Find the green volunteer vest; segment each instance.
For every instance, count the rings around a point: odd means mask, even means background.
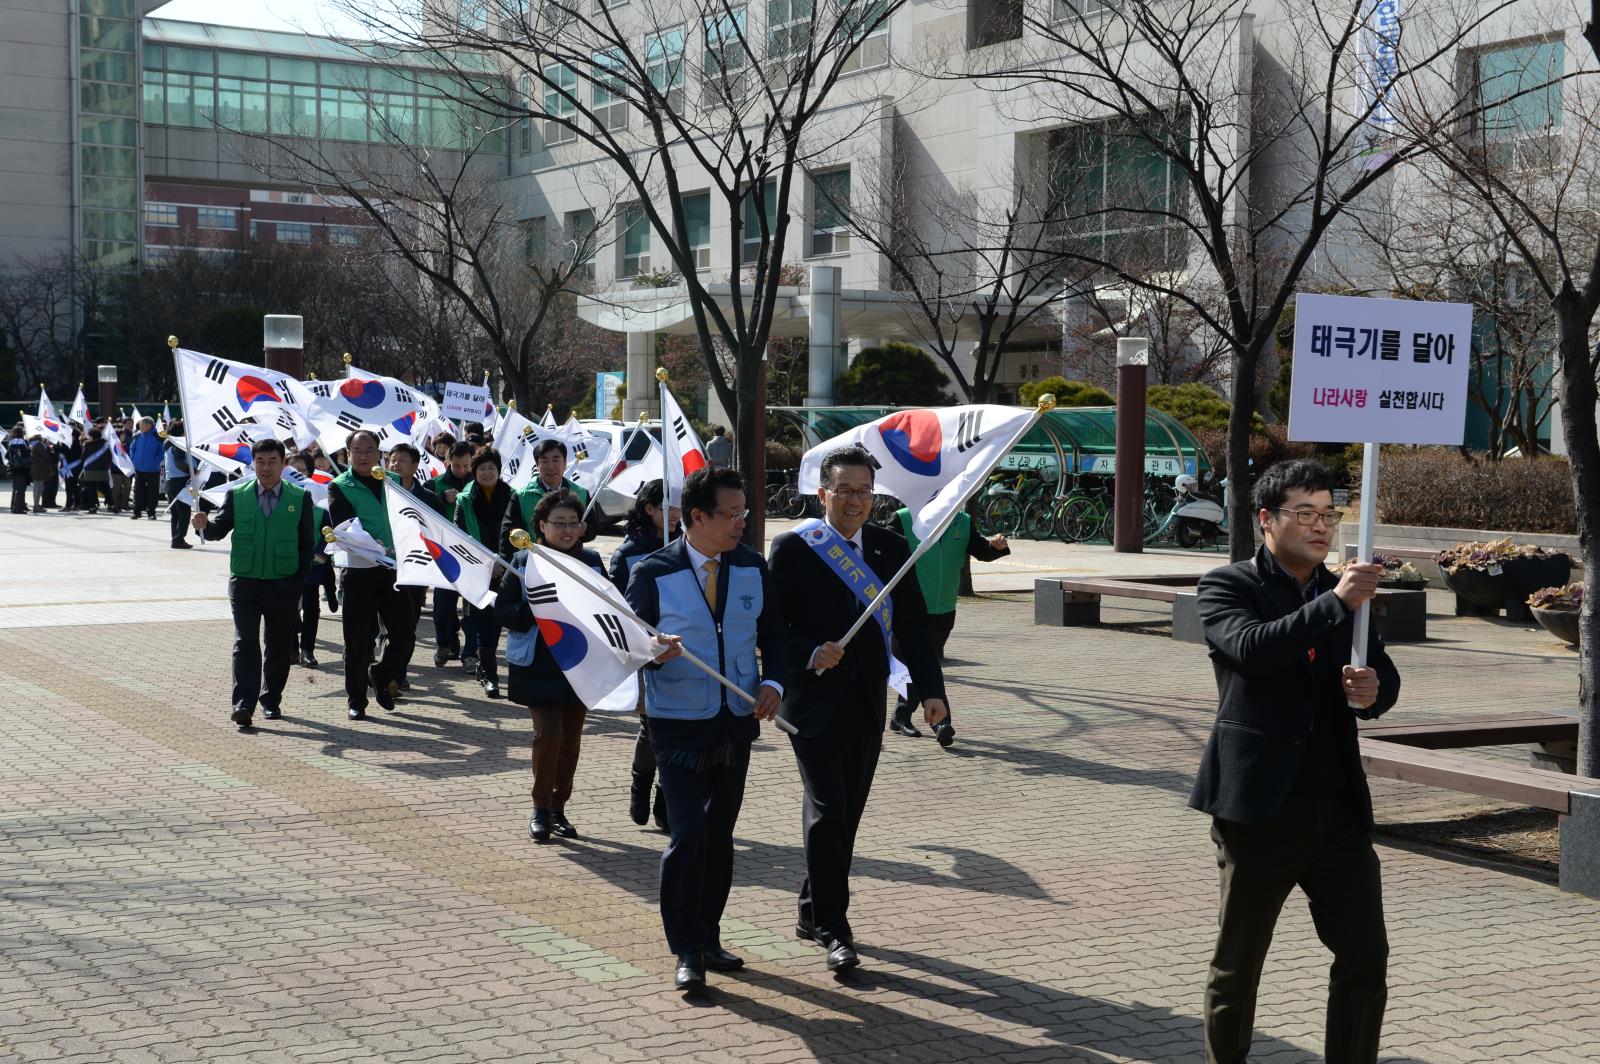
[[[455,522],[467,532],[476,541],[493,547],[493,540],[485,541],[481,533],[479,522],[473,503],[478,494],[478,485],[474,480],[458,491],[456,499]],[[495,528],[492,533],[497,536],[500,531]]]
[[[380,542],[392,552],[395,548],[389,522],[386,502],[356,477],[352,470],[347,469],[331,482],[338,486],[345,499],[350,503],[364,530]]]
[[[953,613],[957,607],[961,572],[964,564],[971,531],[971,516],[964,512],[958,514],[936,544],[932,546],[917,561],[916,572],[929,614]],[[897,514],[902,531],[914,551],[920,542],[912,529],[912,518],[908,509],[902,508]]]
[[[539,501],[547,492],[542,486],[541,482],[536,476],[531,484],[517,493],[517,500],[522,520],[522,527],[536,538],[536,532],[532,527],[533,515]],[[563,487],[577,497],[581,505],[587,507],[589,500],[589,492],[569,479],[563,477]]]
[[[263,517],[254,482],[231,489],[234,521],[229,569],[234,576],[265,580],[286,578],[298,574],[300,562],[299,526],[307,503],[305,490],[286,482],[282,482],[278,503],[270,517]]]

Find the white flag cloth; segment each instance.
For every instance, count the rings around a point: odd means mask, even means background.
[[[641,487],[648,482],[659,478],[663,460],[662,450],[657,440],[645,430],[642,434],[648,442],[648,449],[644,455],[630,462],[625,459],[618,460],[617,469],[608,486],[612,490],[628,495],[636,495]]]
[[[396,584],[453,590],[477,608],[487,608],[496,598],[493,580],[497,559],[496,555],[400,486],[394,477],[385,478],[384,496],[395,544]]]
[[[557,430],[558,425],[553,414],[553,409],[548,405],[539,424],[540,428],[550,431]]]
[[[681,505],[682,486],[687,475],[708,465],[704,448],[690,423],[666,383],[662,381],[660,388],[662,423],[663,478],[668,507]]]
[[[445,473],[448,469],[447,465],[430,452],[423,448],[421,459],[418,468],[418,477],[425,480],[431,480]]]
[[[393,378],[351,375],[340,381],[313,381],[302,385],[311,398],[305,412],[324,450],[331,454],[345,447],[350,433],[360,429],[370,430],[378,436],[380,449],[386,450],[398,443],[411,440],[419,422],[425,422],[437,415],[437,405],[423,393]]]
[[[539,634],[578,697],[587,706],[601,705],[629,678],[661,652],[652,630],[634,615],[608,580],[598,573],[536,545],[526,552],[527,564],[523,574],[528,603],[536,621]]]
[[[22,417],[25,436],[31,438],[36,433],[49,442],[71,445],[71,431],[69,426],[54,417],[31,415],[23,412]]]
[[[190,409],[184,409],[186,437],[198,443],[227,439],[241,425],[251,424],[268,428],[275,437],[304,445],[312,439],[300,417],[310,398],[298,380],[280,372],[179,348],[174,349],[175,368],[180,381],[180,393]]]
[[[612,463],[612,446],[610,440],[603,436],[591,435],[581,430],[576,435],[567,439],[569,463],[566,475],[592,494],[597,491]]]
[[[89,413],[86,398],[80,385],[68,415],[68,420],[76,423],[81,426],[87,431],[89,424]]]
[[[108,430],[104,438],[110,447],[112,464],[126,476],[131,477],[135,476],[135,467],[119,432]]]
[[[498,425],[500,417],[494,401],[494,394],[490,384],[490,374],[486,371],[484,375],[483,387],[490,393],[485,403],[485,408],[480,421],[486,433],[494,433]]]
[[[130,407],[130,416],[136,429],[143,418],[143,416],[136,405]]]
[[[331,477],[321,474],[325,479],[320,481],[312,477],[308,477],[292,467],[285,467],[282,474],[283,480],[307,491],[315,506],[326,510],[328,506],[328,496],[327,483],[331,481]],[[251,473],[239,479],[230,481],[204,489],[201,493],[203,499],[220,507],[227,493],[243,484],[254,483],[255,475]]]
[[[545,439],[556,439],[566,447],[569,478],[579,462],[581,450],[587,460],[586,448],[594,438],[585,436],[582,442],[566,438],[559,429],[552,431],[534,423],[514,410],[508,410],[501,420],[494,441],[494,447],[502,459],[502,477],[513,490],[520,490],[532,482],[537,473],[534,452],[535,447]]]
[[[45,388],[41,385],[40,394],[36,417],[42,420],[61,421],[60,416],[46,392]]]
[[[190,443],[185,437],[169,436],[168,441],[177,449],[185,452],[203,463],[213,466],[228,475],[252,475],[253,450],[249,440],[236,438],[209,443]],[[237,430],[229,434],[235,437],[239,435]]]
[[[167,426],[171,422],[170,408],[170,404],[164,402],[158,425],[158,430],[164,434]]]
[[[813,496],[819,487],[822,460],[830,451],[854,445],[863,446],[878,464],[875,480],[876,493],[897,497],[913,514],[913,530],[924,540],[950,513],[959,508],[1032,423],[1034,409],[994,405],[968,405],[944,408],[900,410],[828,440],[806,452],[801,461],[797,490]]]
[[[395,560],[389,556],[383,544],[363,529],[358,518],[352,517],[333,528],[334,538],[331,545],[335,551],[355,556],[366,561],[391,568],[395,567]],[[339,559],[335,556],[334,565],[340,565]]]

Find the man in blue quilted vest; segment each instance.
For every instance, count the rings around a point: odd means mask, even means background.
[[[676,956],[675,987],[692,993],[705,987],[705,970],[730,971],[743,967],[743,960],[721,947],[719,924],[732,883],[734,827],[741,807],[752,742],[760,732],[759,721],[772,719],[779,709],[789,660],[785,630],[764,557],[741,542],[749,510],[742,479],[732,470],[701,469],[686,478],[682,495],[683,535],[638,564],[629,581],[626,599],[641,619],[679,640],[681,647],[713,667],[754,700],[742,698],[687,661],[676,646],[645,669],[646,711],[671,833],[660,872],[661,913],[669,947]]]

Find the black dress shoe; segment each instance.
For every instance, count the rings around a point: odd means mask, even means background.
[[[387,711],[393,711],[395,707],[394,694],[398,688],[392,683],[379,684],[374,675],[369,675],[369,681],[373,689],[375,699],[380,707]]]
[[[803,922],[797,922],[795,929],[796,938],[802,941],[819,942],[815,928],[811,925]]]
[[[891,715],[889,726],[891,730],[899,734],[910,737],[920,737],[921,733],[911,722],[909,715],[903,718],[898,714]]]
[[[230,719],[242,730],[252,727],[253,714],[253,710],[241,709],[235,709],[230,715]]]
[[[491,699],[498,699],[500,696],[500,690],[498,684],[497,679],[488,677],[480,677],[479,681],[485,696]]]
[[[718,972],[730,972],[742,969],[745,964],[743,959],[717,946],[703,950],[703,964],[706,969]]]
[[[277,708],[273,708],[263,707],[263,715],[264,719],[273,721],[281,719],[281,709]]]
[[[849,943],[836,940],[828,950],[826,961],[827,968],[831,971],[838,972],[858,967],[860,963],[859,956]]]
[[[955,730],[949,722],[942,722],[934,727],[934,733],[939,745],[944,748],[948,748],[953,744],[955,737]]]
[[[629,817],[636,825],[643,826],[648,822],[650,815],[650,786],[648,782],[642,784],[636,780],[632,785],[630,792]]]
[[[409,692],[411,688],[409,681],[406,677],[402,676],[397,682],[399,692]]]
[[[364,707],[349,707],[347,711],[347,715],[350,720],[361,720],[366,718],[366,712]]]
[[[579,834],[577,830],[564,815],[564,811],[552,811],[550,815],[551,824],[555,833],[564,838],[578,838]]]
[[[696,991],[705,989],[705,967],[700,951],[678,954],[674,985],[677,991]]]
[[[529,835],[536,843],[543,844],[548,843],[551,835],[551,815],[549,810],[535,809],[529,823]]]
[[[303,667],[311,669],[317,669],[319,665],[312,652],[306,651],[301,654],[299,663]]]
[[[433,663],[436,668],[441,668],[445,666],[451,658],[448,647],[439,647],[435,649],[433,656]]]
[[[171,549],[176,549],[183,550],[192,549],[192,545],[184,541],[181,540],[176,542],[171,543]]]

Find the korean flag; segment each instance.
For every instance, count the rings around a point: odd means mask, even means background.
[[[523,575],[529,606],[536,620],[539,636],[563,671],[576,696],[587,706],[597,707],[661,651],[653,632],[629,610],[609,581],[596,572],[536,545],[526,552],[527,563]]]
[[[493,578],[498,558],[493,553],[401,487],[394,477],[386,477],[384,495],[395,545],[396,584],[454,590],[476,607],[485,608],[494,602]]]

